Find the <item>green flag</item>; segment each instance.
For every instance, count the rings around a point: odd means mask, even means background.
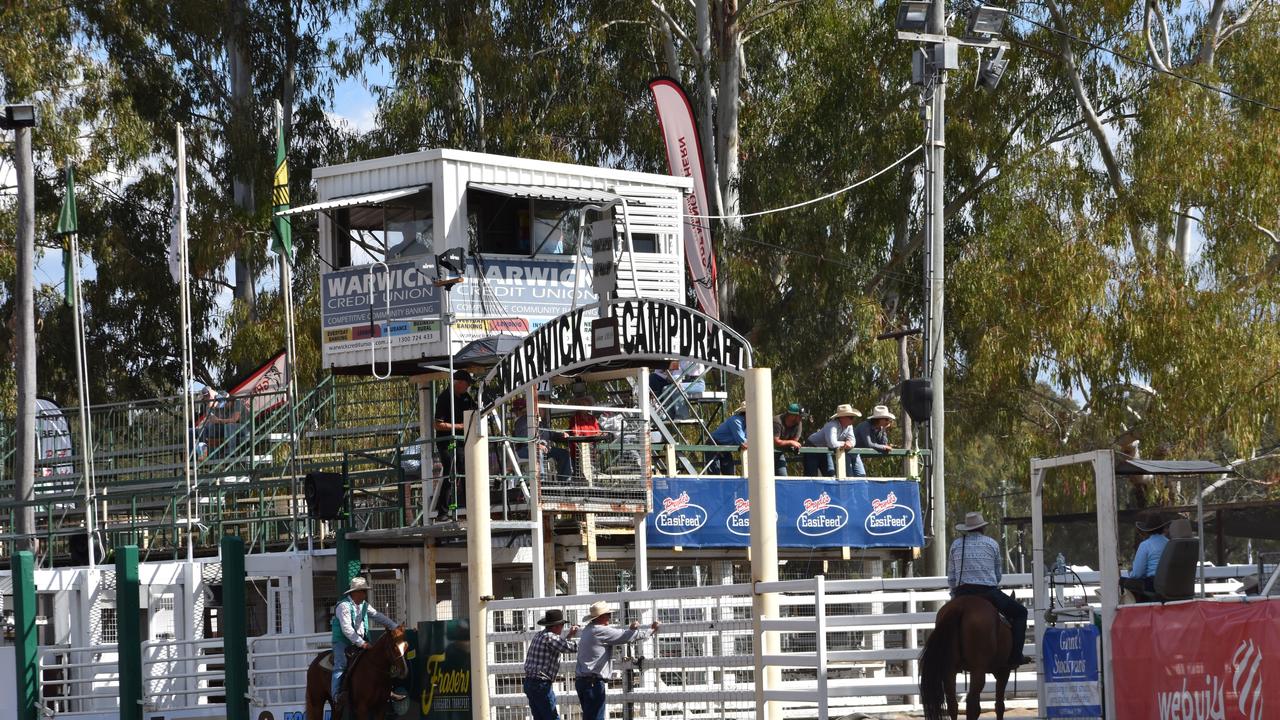
[[[74,175],[72,166],[68,164],[66,170],[66,193],[58,221],[56,233],[63,237],[63,252],[65,301],[68,306],[74,306],[74,288],[73,259],[69,240],[65,237],[78,232],[78,220],[74,187]]]
[[[277,102],[277,144],[276,163],[273,184],[273,212],[277,213],[289,209],[290,203],[283,114]],[[273,221],[273,236],[272,251],[283,255],[289,263],[293,264],[293,246],[291,234],[291,220],[287,217],[274,216]]]

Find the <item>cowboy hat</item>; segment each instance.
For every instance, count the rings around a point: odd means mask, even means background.
[[[744,399],[737,407],[734,412],[734,414],[746,413],[747,408],[747,404]]]
[[[862,417],[861,413],[848,404],[839,404],[836,409],[829,419],[835,419],[841,417]]]
[[[369,591],[369,585],[367,581],[364,577],[357,576],[352,578],[348,589],[344,593],[344,595],[349,595],[353,592],[360,591]]]
[[[887,406],[883,405],[878,405],[873,408],[872,414],[867,417],[868,420],[887,419],[892,421],[896,420],[896,416],[890,412]]]
[[[597,601],[590,606],[584,622],[590,622],[602,616],[613,614],[606,601]]]
[[[965,521],[955,526],[956,532],[967,532],[979,529],[989,524],[983,517],[981,512],[968,512],[965,516]]]
[[[1140,532],[1151,533],[1157,532],[1170,524],[1171,519],[1158,512],[1152,512],[1143,513],[1135,520],[1135,525]]]
[[[558,624],[562,624],[565,622],[563,610],[557,609],[551,609],[546,612],[544,617],[536,621],[537,624],[543,626],[553,626]]]

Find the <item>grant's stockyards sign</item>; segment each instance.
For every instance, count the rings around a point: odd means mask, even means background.
[[[562,371],[591,363],[590,331],[592,315],[617,318],[618,352],[607,360],[659,360],[675,358],[693,360],[730,371],[739,373],[751,367],[750,347],[746,340],[725,325],[696,310],[668,301],[637,299],[625,299],[574,310],[546,323],[524,339],[521,345],[500,361],[484,380],[486,395],[495,398],[487,407],[503,402],[521,388],[553,376]]]

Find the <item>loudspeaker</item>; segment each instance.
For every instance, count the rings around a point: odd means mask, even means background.
[[[342,474],[329,472],[313,472],[306,475],[304,481],[304,495],[310,517],[322,520],[333,520],[339,518],[345,499],[345,487]]]
[[[77,534],[69,537],[68,542],[70,558],[72,566],[87,566],[89,563],[89,539],[87,534]]]
[[[914,378],[903,381],[901,393],[901,405],[910,417],[917,423],[929,422],[933,396],[930,379]]]

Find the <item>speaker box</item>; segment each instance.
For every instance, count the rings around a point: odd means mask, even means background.
[[[69,537],[68,540],[70,559],[73,566],[87,566],[89,563],[89,539],[87,534],[77,534]]]
[[[329,472],[313,472],[306,475],[304,481],[304,495],[310,517],[322,520],[333,520],[339,518],[345,499],[345,486],[342,474]]]
[[[901,405],[914,422],[919,423],[929,422],[930,418],[933,395],[930,379],[914,378],[903,381],[901,395]]]

